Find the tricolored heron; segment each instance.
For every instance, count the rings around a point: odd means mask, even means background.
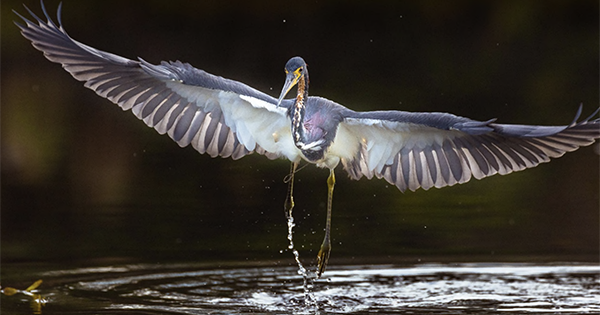
[[[357,112],[327,99],[308,95],[309,78],[307,65],[301,57],[290,58],[285,67],[286,80],[278,99],[238,82],[213,75],[180,61],[152,64],[142,59],[132,60],[90,47],[69,37],[62,26],[59,5],[57,26],[41,3],[46,22],[25,7],[37,22],[31,21],[15,12],[25,23],[18,25],[23,35],[52,62],[60,63],[75,79],[85,82],[85,86],[118,105],[125,110],[131,110],[139,118],[162,134],[167,134],[181,146],[191,145],[200,153],[236,159],[255,152],[271,159],[282,157],[292,161],[284,210],[290,216],[293,208],[293,177],[301,160],[329,169],[327,215],[324,241],[318,255],[318,277],[323,273],[330,253],[330,231],[333,189],[335,184],[334,168],[341,162],[351,179],[382,177],[402,191],[445,187],[497,174],[506,174],[532,167],[592,143],[600,137],[600,119],[592,119],[598,111],[579,123],[580,107],[572,123],[564,126],[546,126],[499,124],[495,120],[477,121],[445,113],[415,113],[400,111],[381,111]],[[296,97],[290,100],[284,97],[297,85]]]

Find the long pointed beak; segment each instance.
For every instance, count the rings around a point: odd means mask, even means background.
[[[286,75],[286,80],[283,87],[281,91],[281,93],[278,99],[277,106],[281,106],[280,105],[282,101],[290,90],[296,85],[298,81],[298,77],[291,73],[290,73]]]

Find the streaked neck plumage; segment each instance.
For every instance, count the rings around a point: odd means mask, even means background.
[[[294,142],[298,148],[302,149],[301,146],[303,144],[304,136],[304,131],[302,126],[305,116],[306,108],[305,110],[306,103],[308,99],[308,84],[309,82],[307,69],[305,68],[303,73],[298,80],[297,89],[297,93],[294,105],[292,109],[292,133],[294,140]]]

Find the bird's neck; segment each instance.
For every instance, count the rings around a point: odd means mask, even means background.
[[[305,100],[308,98],[308,88],[309,84],[308,73],[305,69],[305,73],[299,78],[298,83],[297,93],[296,100],[296,104],[300,104],[304,105]]]
[[[298,82],[296,99],[294,103],[292,115],[293,120],[292,123],[292,132],[294,139],[295,143],[301,142],[303,134],[302,123],[304,121],[305,109],[305,105],[308,98],[308,74],[306,73],[300,77]]]

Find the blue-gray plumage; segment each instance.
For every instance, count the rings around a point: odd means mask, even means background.
[[[333,170],[340,162],[351,178],[357,180],[364,176],[383,178],[403,191],[448,186],[497,174],[506,174],[535,166],[592,143],[600,137],[600,119],[592,119],[597,113],[579,122],[580,107],[573,122],[563,126],[544,126],[497,124],[494,120],[476,121],[446,113],[415,113],[400,111],[356,112],[327,99],[308,95],[308,70],[303,58],[293,57],[286,65],[286,82],[278,99],[238,82],[216,76],[178,61],[154,65],[143,60],[131,60],[87,46],[69,37],[62,26],[59,6],[57,26],[51,19],[42,4],[46,22],[26,8],[37,22],[33,22],[20,15],[25,24],[17,24],[24,36],[51,61],[58,63],[76,79],[85,82],[85,86],[120,106],[124,110],[131,110],[139,118],[162,134],[167,134],[182,147],[191,145],[200,153],[236,159],[255,152],[271,158],[285,157],[292,162],[292,178],[298,163],[303,160],[331,170],[326,238],[319,256],[319,275],[324,269],[329,253],[329,225],[334,178]],[[294,86],[298,87],[295,99],[283,99]],[[285,209],[292,213],[291,182],[290,192]]]

